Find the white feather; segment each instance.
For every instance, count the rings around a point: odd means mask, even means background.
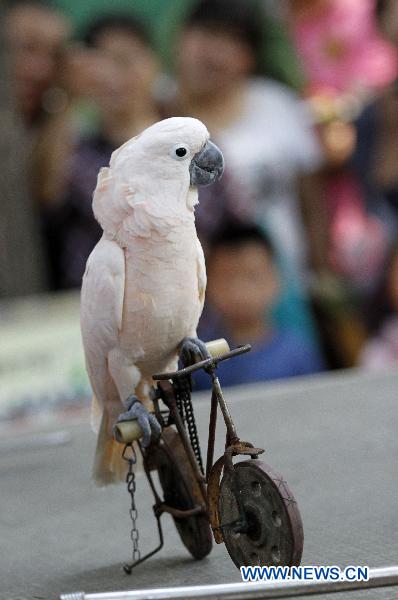
[[[112,424],[123,408],[122,401],[135,392],[145,401],[143,390],[148,388],[152,373],[176,366],[179,345],[184,337],[194,335],[203,306],[206,283],[206,274],[203,252],[196,234],[193,209],[197,201],[197,190],[190,187],[189,164],[192,157],[204,146],[209,136],[206,128],[199,120],[188,118],[172,118],[157,123],[113,153],[109,167],[101,170],[93,200],[94,213],[105,233],[89,258],[82,288],[81,321],[87,368],[95,396],[101,408],[105,411],[97,448],[95,475],[99,483],[115,482],[123,470],[115,462],[115,451],[111,437]],[[189,150],[184,160],[177,160],[170,150],[177,144],[184,144]]]

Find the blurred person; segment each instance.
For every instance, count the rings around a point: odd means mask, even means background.
[[[266,73],[268,77],[276,80],[299,92],[303,86],[303,76],[292,40],[281,16],[281,0],[260,0],[261,4],[256,8],[263,30],[267,32],[260,42],[257,59],[259,73]],[[184,2],[170,2],[167,11],[162,12],[162,20],[157,25],[157,39],[162,57],[172,73],[176,66],[175,39],[177,41],[185,23],[198,3],[198,0],[184,0]]]
[[[47,282],[43,243],[41,234],[38,202],[39,196],[38,189],[44,181],[37,162],[39,145],[46,136],[51,122],[57,113],[57,132],[61,137],[58,113],[64,110],[66,103],[65,93],[58,87],[58,77],[64,49],[70,30],[68,21],[51,6],[37,0],[15,0],[1,4],[2,62],[5,66],[1,74],[1,102],[2,106],[0,124],[2,140],[1,148],[3,171],[1,190],[2,195],[1,218],[4,227],[1,246],[2,257],[0,295],[36,293],[46,289]]]
[[[398,233],[398,153],[396,140],[398,135],[398,94],[397,78],[362,112],[356,123],[357,144],[353,159],[353,165],[362,189],[368,210],[382,221],[393,243]],[[381,29],[398,50],[398,17],[397,2],[385,0],[377,2],[377,12]]]
[[[87,67],[82,74],[91,78],[91,93],[100,113],[100,132],[114,145],[119,145],[152,124],[158,117],[158,111],[154,101],[154,88],[159,75],[159,65],[152,46],[148,31],[142,23],[131,15],[115,14],[101,17],[88,28],[83,39],[86,50],[80,58],[89,60]]]
[[[381,272],[388,244],[388,236],[384,223],[374,211],[370,210],[363,189],[363,176],[359,170],[353,169],[352,160],[357,148],[357,135],[355,120],[370,100],[381,93],[397,76],[397,53],[395,47],[378,30],[374,0],[288,0],[285,17],[306,76],[305,96],[317,123],[317,130],[325,158],[325,163],[320,179],[327,219],[328,241],[327,254],[329,273],[327,277],[316,282],[314,301],[318,324],[331,366],[348,367],[354,365],[366,337],[364,308],[374,291]]]
[[[158,62],[152,49],[147,32],[141,23],[129,15],[102,16],[92,24],[86,32],[84,39],[85,46],[71,53],[70,62],[71,79],[70,87],[74,89],[74,95],[89,98],[97,109],[99,122],[95,131],[78,139],[64,168],[64,181],[47,215],[47,232],[53,264],[53,283],[56,288],[80,287],[82,277],[88,256],[101,235],[101,230],[92,213],[92,195],[100,168],[107,165],[113,151],[129,139],[159,119],[159,113],[155,103],[153,91],[159,72]]]
[[[304,253],[304,235],[297,196],[297,176],[302,172],[311,172],[319,166],[321,153],[309,120],[298,98],[287,87],[272,80],[256,76],[258,69],[258,58],[263,37],[262,18],[256,2],[241,0],[201,0],[186,21],[177,47],[177,79],[178,91],[171,108],[203,119],[223,149],[230,176],[244,192],[253,212],[263,223],[267,223],[277,246],[281,245],[297,267]],[[198,222],[202,211],[211,210],[211,202],[203,200],[198,212]]]
[[[17,108],[24,122],[28,128],[40,128],[47,115],[57,108],[53,105],[57,98],[52,93],[59,74],[59,69],[66,43],[70,33],[70,25],[65,16],[43,0],[14,0],[8,4],[8,10],[6,15],[5,30],[7,41],[9,45],[12,86]]]
[[[330,256],[334,269],[350,280],[353,286],[365,291],[374,275],[380,269],[384,256],[385,248],[382,223],[378,222],[373,215],[369,215],[361,187],[362,174],[354,171],[350,162],[357,145],[357,137],[354,123],[370,99],[378,95],[395,80],[398,74],[398,53],[394,46],[379,29],[377,19],[378,6],[374,0],[288,0],[287,21],[307,78],[306,94],[316,119],[327,165],[323,181],[330,221]]]
[[[373,308],[370,315],[373,334],[364,346],[358,361],[359,365],[369,369],[378,370],[391,367],[398,367],[398,247],[396,244],[393,248],[385,270],[384,278],[381,282],[379,292],[375,295]]]
[[[10,54],[10,67],[11,83],[17,111],[22,120],[30,141],[31,167],[30,183],[32,196],[38,211],[48,202],[52,200],[53,192],[62,176],[63,163],[71,146],[73,131],[70,110],[70,95],[64,77],[67,70],[66,56],[71,30],[70,23],[64,15],[45,0],[16,0],[9,3],[5,26]]]
[[[257,225],[247,225],[226,224],[224,228],[217,233],[209,247],[207,259],[207,270],[208,278],[205,314],[199,324],[198,336],[206,341],[224,336],[232,347],[248,343],[252,344],[252,351],[242,356],[238,367],[231,361],[220,364],[219,375],[223,385],[232,385],[264,381],[319,372],[323,367],[323,361],[316,347],[303,337],[296,334],[288,328],[279,329],[272,324],[272,312],[280,290],[280,279],[274,256],[274,251],[270,240]],[[209,378],[205,373],[195,374],[196,390],[209,387]]]
[[[306,94],[318,125],[318,129],[326,161],[326,168],[323,174],[323,186],[329,218],[330,247],[328,253],[333,270],[344,277],[356,290],[366,294],[373,277],[380,269],[384,259],[385,239],[382,223],[367,211],[360,183],[363,175],[354,172],[350,162],[357,144],[356,130],[353,123],[370,99],[394,81],[398,74],[398,54],[392,43],[383,37],[378,30],[374,0],[289,0],[287,20],[307,77]]]
[[[226,164],[225,180],[218,183],[218,189],[206,190],[200,194],[200,203],[196,212],[199,235],[203,241],[208,238],[225,217],[238,212],[237,220],[254,219],[264,227],[272,238],[283,273],[285,295],[282,300],[281,317],[294,322],[298,329],[309,336],[313,335],[310,312],[306,303],[306,279],[309,264],[318,271],[325,267],[322,202],[317,193],[316,171],[322,162],[322,153],[313,130],[310,118],[298,96],[284,85],[261,75],[259,55],[267,32],[263,30],[264,19],[260,4],[249,0],[202,0],[195,4],[184,24],[178,40],[176,62],[177,90],[168,107],[168,114],[193,115],[204,121],[224,153]],[[225,202],[225,213],[220,209],[219,200]]]

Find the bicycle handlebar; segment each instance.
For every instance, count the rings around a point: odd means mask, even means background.
[[[240,346],[218,357],[212,357],[198,362],[192,365],[183,368],[174,372],[156,374],[152,376],[152,380],[158,381],[184,377],[202,368],[206,369],[210,367],[217,369],[218,363],[250,351],[251,347],[250,343],[246,345]]]

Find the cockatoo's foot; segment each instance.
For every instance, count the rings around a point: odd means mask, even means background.
[[[150,443],[152,434],[157,438],[161,433],[161,427],[155,416],[148,411],[135,395],[131,395],[127,400],[122,403],[127,407],[127,411],[118,416],[117,423],[136,419],[143,432],[142,447],[148,447]]]
[[[182,340],[180,355],[182,362],[186,365],[192,364],[211,357],[207,349],[206,345],[201,339],[187,337]]]

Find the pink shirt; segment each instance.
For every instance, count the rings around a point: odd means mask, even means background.
[[[378,34],[375,18],[373,0],[328,0],[323,11],[316,11],[294,21],[291,25],[293,37],[307,77],[310,85],[316,88],[328,88],[341,92],[358,89],[373,89],[383,87],[395,79],[397,75],[397,54],[395,48]]]

